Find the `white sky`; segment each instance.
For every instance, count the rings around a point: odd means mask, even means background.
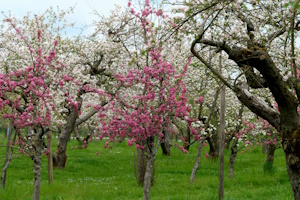
[[[33,14],[42,14],[44,11],[52,6],[55,10],[58,5],[60,9],[67,9],[70,7],[75,6],[74,14],[69,16],[68,19],[71,22],[76,22],[77,27],[80,28],[85,24],[92,24],[93,20],[97,20],[97,17],[93,14],[93,10],[96,10],[97,12],[106,16],[109,16],[111,10],[115,9],[115,4],[119,5],[123,7],[127,6],[127,0],[5,0],[0,0],[0,12],[2,12],[6,15],[8,15],[10,10],[13,16],[20,18],[24,16],[29,11]],[[0,13],[0,20],[5,17]],[[69,33],[72,34],[76,34],[74,30]]]

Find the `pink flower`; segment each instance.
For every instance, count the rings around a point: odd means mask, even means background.
[[[205,157],[208,158],[209,158],[209,156],[206,152],[205,154]]]
[[[137,144],[136,143],[136,148],[139,149],[144,149],[145,147],[141,145]]]
[[[40,40],[42,33],[43,32],[39,29],[37,32],[37,38]]]
[[[130,12],[133,16],[135,13],[135,12],[134,8],[131,8]]]
[[[58,40],[56,40],[58,39],[54,40],[54,46],[57,46],[58,44]]]

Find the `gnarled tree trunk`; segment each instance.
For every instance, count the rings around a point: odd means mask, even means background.
[[[289,177],[295,200],[299,200],[300,198],[300,131],[299,129],[291,133],[287,134],[283,134],[282,146],[285,153],[286,162],[287,166],[287,171],[289,175]]]

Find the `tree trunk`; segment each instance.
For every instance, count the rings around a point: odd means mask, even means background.
[[[225,147],[223,148],[228,149],[230,148],[230,142],[231,142],[233,137],[231,137],[231,133],[229,133],[225,138]]]
[[[67,144],[71,134],[74,129],[76,120],[78,117],[78,110],[73,110],[69,116],[66,124],[64,128],[59,137],[57,148],[57,153],[53,154],[53,166],[58,168],[63,170],[66,164],[67,156],[66,149],[67,151]]]
[[[274,155],[274,151],[275,153],[276,146],[271,143],[269,143],[267,147],[267,158],[264,165],[264,171],[271,171],[273,167]]]
[[[213,130],[212,132],[212,136],[207,139],[207,140],[209,144],[210,149],[209,150],[209,156],[214,159],[218,158],[219,154],[219,133],[218,135],[217,131]],[[218,113],[217,109],[214,108],[213,113],[213,119],[212,123],[216,128],[218,125],[218,120],[217,122],[218,117]]]
[[[237,154],[238,150],[237,152],[237,143],[238,143],[237,139],[234,139],[231,147],[230,161],[229,164],[229,172],[228,176],[231,178],[235,177],[234,176],[234,167],[235,161]]]
[[[210,149],[209,147],[209,156],[214,159],[218,158],[219,154],[219,146],[218,137],[214,136],[217,134],[214,132],[213,131],[213,136],[212,136],[208,138],[207,139]]]
[[[225,127],[225,111],[226,113],[225,106],[225,86],[223,86],[222,90],[221,88],[220,105],[220,117],[219,136],[219,200],[222,200],[224,197],[224,151],[225,135],[225,131],[224,133]],[[220,55],[220,71],[221,69],[221,53]]]
[[[185,138],[185,142],[183,144],[184,150],[185,148],[188,152],[190,146],[191,140],[191,134],[190,129],[188,123],[187,126],[187,133],[186,131],[187,134]]]
[[[155,156],[154,147],[149,147],[151,148],[148,148],[147,156],[147,160],[145,174],[144,178],[143,193],[143,200],[150,200],[150,192],[151,184],[153,177],[153,169],[155,158]]]
[[[43,141],[42,134],[40,130],[38,130],[37,133],[35,144],[35,153],[33,156],[34,165],[33,168],[34,179],[33,196],[32,200],[39,200],[40,195],[41,179],[41,157],[42,153]]]
[[[199,166],[200,159],[202,147],[203,147],[203,142],[200,140],[199,139],[199,144],[198,151],[196,156],[196,160],[193,168],[192,171],[190,179],[190,182],[194,182],[197,170],[198,170]]]
[[[145,150],[143,149],[139,149],[137,150],[138,152],[138,158],[137,169],[137,173],[136,177],[139,185],[143,185],[144,181],[146,167]]]
[[[48,183],[51,184],[52,184],[53,180],[53,166],[52,149],[52,133],[50,130],[47,135],[47,147],[48,155],[47,153],[48,159]],[[51,125],[48,126],[51,128]]]
[[[300,130],[298,129],[292,133],[283,135],[282,146],[285,153],[286,163],[287,167],[287,171],[289,175],[289,177],[295,200],[300,200]]]
[[[9,153],[11,139],[13,126],[13,119],[10,119],[10,123],[8,128],[9,130],[8,136],[7,137],[7,141],[6,152],[4,166],[1,173],[1,184],[4,192],[5,189],[6,177],[6,175],[7,169],[9,165],[13,151],[13,148],[11,148],[11,153]]]
[[[268,149],[268,145],[266,143],[266,139],[264,138],[261,139],[262,147],[262,152],[263,154],[267,153]]]
[[[291,186],[293,191],[294,197],[295,200],[299,200],[300,198],[300,176],[299,157],[296,158],[298,158],[298,162],[297,166],[295,165],[290,165],[289,161],[287,161],[287,171],[289,175],[290,183],[291,181]],[[286,160],[295,155],[287,154],[286,155]]]
[[[161,142],[162,154],[168,156],[170,156],[170,145],[171,147],[170,142],[170,133],[169,135],[168,131],[163,131],[164,135],[164,142]]]

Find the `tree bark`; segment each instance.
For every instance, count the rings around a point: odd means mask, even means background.
[[[190,129],[188,123],[186,126],[186,133],[185,142],[183,144],[184,150],[185,148],[188,152],[191,142],[191,134]]]
[[[209,146],[209,154],[210,158],[216,159],[217,157],[218,159],[219,153],[219,143],[218,138],[219,140],[218,135],[217,137],[215,132],[216,131],[214,131],[212,136],[207,138],[207,139]]]
[[[34,165],[33,168],[34,179],[33,196],[32,200],[39,200],[40,195],[41,179],[41,159],[43,143],[42,132],[39,130],[38,129],[35,144],[35,153],[33,156]]]
[[[146,144],[145,148],[147,152],[147,157],[146,155],[147,160],[145,174],[144,178],[143,191],[143,200],[150,200],[150,192],[151,186],[153,182],[154,168],[154,165],[155,159],[159,145],[159,140],[156,147],[152,146],[154,139],[151,137],[146,140]]]
[[[47,145],[48,155],[47,153],[48,157],[48,183],[51,184],[53,183],[53,166],[52,149],[52,133],[50,130],[47,135]],[[49,126],[51,130],[51,125],[49,125]]]
[[[237,154],[238,150],[237,152],[237,143],[238,143],[237,139],[234,139],[231,147],[230,161],[229,164],[229,172],[228,176],[231,178],[235,177],[234,176],[234,167],[235,161]]]
[[[276,149],[276,146],[271,143],[270,142],[267,146],[267,158],[264,165],[264,169],[265,171],[269,171],[272,170],[273,166],[274,157],[274,153]]]
[[[170,148],[171,144],[170,146],[170,133],[169,135],[168,131],[163,131],[164,135],[164,142],[161,142],[162,154],[166,156],[170,156],[171,155]]]
[[[144,180],[146,168],[146,167],[145,150],[143,149],[139,149],[137,150],[138,152],[138,156],[137,171],[137,175],[136,177],[139,185],[143,185],[144,184]]]
[[[266,138],[262,138],[261,140],[262,146],[262,153],[264,154],[268,152],[268,145],[266,143]]]
[[[8,128],[9,130],[9,132],[7,137],[7,141],[6,152],[4,166],[1,173],[1,184],[4,192],[5,189],[6,177],[6,175],[7,169],[9,165],[13,151],[13,148],[11,148],[11,153],[9,153],[11,139],[13,126],[13,119],[10,119],[10,123]]]
[[[66,149],[67,151],[67,144],[71,134],[74,129],[76,120],[78,117],[80,106],[79,107],[77,110],[72,110],[70,115],[69,116],[66,124],[62,132],[59,137],[57,148],[57,154],[56,152],[53,156],[53,166],[63,170],[66,164],[67,156]],[[81,101],[79,100],[80,98],[82,103],[82,100],[79,96],[77,99],[79,103]]]
[[[217,131],[213,130],[211,136],[207,138],[207,140],[209,144],[210,149],[209,150],[209,154],[210,158],[211,158],[215,159],[219,157],[219,133],[218,135]],[[213,119],[212,123],[216,128],[218,125],[218,112],[215,105],[212,109],[213,109]]]
[[[300,130],[296,130],[292,133],[287,133],[283,134],[282,146],[285,153],[286,163],[287,167],[287,171],[289,175],[289,177],[295,200],[299,200],[300,198]]]
[[[150,200],[150,191],[151,185],[153,174],[153,168],[155,159],[155,155],[152,154],[154,153],[149,153],[147,156],[147,161],[145,175],[144,179],[143,194],[143,199],[146,200]]]
[[[222,200],[224,197],[224,148],[225,138],[225,134],[224,129],[225,131],[225,111],[226,113],[225,106],[225,87],[224,85],[222,89],[221,89],[220,108],[220,118],[219,137],[219,200]],[[220,63],[221,61],[221,53],[220,55]]]
[[[203,143],[200,139],[199,141],[199,145],[196,157],[195,163],[193,168],[192,171],[190,179],[190,182],[194,182],[197,170],[198,170],[199,166],[200,159],[202,147],[203,147]]]
[[[76,127],[83,123],[98,112],[98,111],[94,109],[88,113],[84,116],[79,118],[78,117],[81,107],[83,99],[82,100],[81,95],[85,92],[81,89],[77,95],[78,109],[76,110],[71,110],[71,112],[69,116],[68,117],[67,122],[62,132],[60,133],[57,148],[57,153],[53,154],[53,166],[63,170],[66,164],[67,156],[66,152],[68,139],[70,138],[70,136],[74,129]],[[108,102],[106,101],[101,103],[101,106],[105,106]]]
[[[291,181],[291,186],[293,191],[294,197],[295,200],[299,200],[300,198],[300,177],[299,162],[297,167],[289,164],[287,164],[287,171],[289,175],[290,183]],[[294,156],[290,154],[286,154],[286,155],[287,160],[290,156]],[[299,157],[296,158],[300,159]]]
[[[228,149],[230,148],[230,144],[232,140],[231,134],[230,132],[227,136],[226,138],[225,136],[225,147],[223,148]]]

